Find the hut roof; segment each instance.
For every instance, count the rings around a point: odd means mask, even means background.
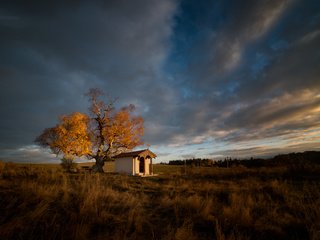
[[[141,157],[145,157],[150,156],[151,158],[155,158],[157,155],[152,152],[148,149],[143,149],[145,150],[140,150],[136,151],[128,152],[121,153],[113,157],[114,158],[120,158],[133,157],[137,157],[137,156]]]

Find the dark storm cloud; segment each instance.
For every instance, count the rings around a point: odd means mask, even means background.
[[[132,4],[125,1],[54,1],[50,2],[38,1],[9,1],[1,6],[0,13],[0,47],[1,57],[0,62],[1,90],[1,147],[10,147],[30,144],[35,137],[46,127],[54,125],[58,115],[75,111],[86,111],[87,103],[83,95],[90,87],[100,87],[114,97],[119,97],[119,104],[135,103],[141,113],[148,108],[153,108],[163,104],[169,105],[168,101],[172,102],[169,89],[166,84],[159,81],[161,64],[166,56],[171,32],[171,21],[176,5],[172,0],[166,1],[136,1]],[[166,111],[164,107],[162,113]]]

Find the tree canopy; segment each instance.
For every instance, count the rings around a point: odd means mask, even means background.
[[[144,132],[143,122],[143,118],[134,114],[135,106],[131,104],[116,111],[114,106],[115,100],[110,100],[106,103],[100,99],[103,93],[100,89],[90,89],[87,94],[90,103],[89,114],[76,112],[69,115],[60,116],[58,124],[54,127],[45,129],[42,134],[37,137],[35,141],[43,147],[49,147],[54,154],[61,155],[65,158],[71,159],[84,156],[90,159],[96,160],[93,170],[97,172],[103,172],[104,162],[111,159],[113,155],[132,149],[137,146],[143,144],[141,138]]]

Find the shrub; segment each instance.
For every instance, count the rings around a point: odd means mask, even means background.
[[[61,164],[59,164],[63,167],[62,168],[68,172],[77,172],[77,165],[72,158],[64,157],[61,159]]]

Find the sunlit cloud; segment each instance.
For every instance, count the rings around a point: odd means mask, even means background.
[[[8,162],[33,163],[57,163],[57,159],[55,154],[50,153],[49,150],[45,150],[36,145],[24,145],[26,146],[22,146],[17,149],[3,149],[2,152],[1,160]]]

